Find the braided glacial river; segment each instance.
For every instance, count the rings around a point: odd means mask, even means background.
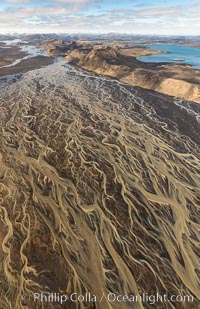
[[[0,308],[103,308],[187,308],[199,308],[200,290],[200,167],[199,138],[200,126],[199,121],[200,105],[129,86],[112,79],[101,77],[66,64],[65,60],[59,59],[54,63],[41,69],[34,70],[19,76],[9,76],[0,80],[0,257],[1,264],[0,279],[1,294]],[[169,301],[151,304],[147,301],[126,301],[107,299],[109,294],[116,295],[143,295],[167,294]],[[47,293],[67,294],[69,297],[62,305],[57,301],[43,301],[34,295],[41,292]],[[76,301],[70,298],[73,293],[77,295],[94,295],[96,298],[94,302],[82,298]],[[192,296],[193,302],[173,302],[171,296]]]

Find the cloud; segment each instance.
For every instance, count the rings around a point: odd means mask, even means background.
[[[54,0],[50,6],[48,1],[43,0],[43,5],[23,5],[19,7],[12,5],[0,12],[0,32],[64,32],[68,33],[87,32],[93,33],[120,32],[150,34],[186,34],[200,35],[200,7],[196,7],[188,6],[187,9],[182,6],[154,7],[148,7],[144,8],[144,6],[127,8],[113,9],[113,6],[109,6],[110,9],[104,7],[103,11],[98,9],[98,5],[104,2],[97,0]],[[10,0],[16,3],[16,0]]]
[[[140,10],[136,12],[135,11],[136,16],[147,17],[154,17],[173,16],[177,16],[179,15],[183,8],[180,6],[177,6],[173,7],[165,7],[167,8],[159,7],[153,8]]]

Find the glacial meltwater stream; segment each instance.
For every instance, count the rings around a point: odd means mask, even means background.
[[[39,308],[98,308],[102,309],[145,308],[199,308],[200,290],[199,249],[200,233],[200,174],[199,139],[200,126],[198,120],[200,108],[192,103],[183,109],[180,102],[174,102],[172,98],[157,93],[128,86],[114,80],[88,73],[69,65],[63,60],[58,59],[54,64],[26,73],[19,77],[0,80],[0,257],[1,264],[0,279],[1,294],[0,308]],[[96,297],[94,304],[85,300],[73,302],[68,299],[64,304],[53,302],[46,303],[34,299],[34,293],[42,292],[47,294],[51,292],[70,295],[74,292],[81,296],[90,293]],[[167,295],[169,301],[152,304],[146,297],[144,301],[126,301],[122,303],[107,297],[113,295]],[[192,302],[181,301],[180,296],[191,296]],[[179,302],[173,302],[172,295],[179,298]]]

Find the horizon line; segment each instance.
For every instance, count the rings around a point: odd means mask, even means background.
[[[139,33],[135,33],[117,32],[95,32],[97,33],[89,32],[44,32],[40,31],[38,32],[3,32],[5,33],[0,32],[0,35],[28,35],[45,34],[49,34],[64,35],[62,34],[71,35],[107,35],[111,34],[122,35],[143,36],[170,36],[177,37],[175,36],[188,37],[196,37],[200,36],[200,34],[194,34],[196,35],[188,34],[161,34],[155,33],[151,34],[147,33],[143,34]]]

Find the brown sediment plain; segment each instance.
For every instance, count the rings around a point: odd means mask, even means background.
[[[3,66],[8,65],[15,61],[16,60],[25,56],[26,54],[26,53],[21,51],[19,47],[15,46],[0,45],[0,67]]]
[[[103,308],[162,308],[192,309],[199,308],[200,291],[199,248],[200,234],[199,204],[200,200],[200,165],[199,148],[200,142],[199,105],[179,101],[155,92],[127,86],[117,81],[88,73],[59,61],[47,67],[29,72],[17,79],[8,78],[0,81],[0,215],[1,222],[0,237],[0,283],[1,291],[0,308],[39,308]],[[106,297],[111,292],[119,295],[160,294],[190,296],[195,297],[193,302],[142,303],[121,302],[109,302]],[[96,303],[68,301],[62,305],[54,302],[33,301],[33,295],[40,292],[73,293],[83,294],[89,292],[97,297]]]
[[[25,59],[13,66],[7,67],[0,67],[0,76],[11,75],[15,74],[29,72],[27,71],[38,69],[36,68],[41,68],[54,62],[54,59],[50,57],[44,56],[36,56],[36,57]]]

